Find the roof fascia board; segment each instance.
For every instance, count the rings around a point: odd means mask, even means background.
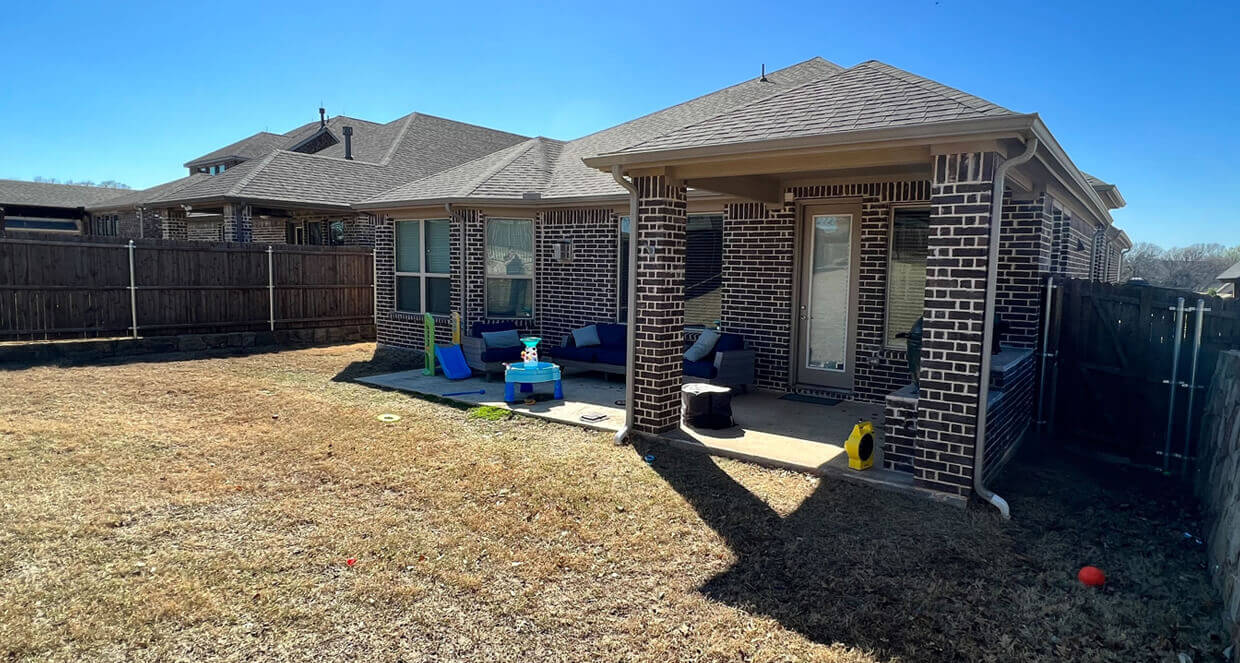
[[[1106,225],[1113,225],[1113,220],[1107,207],[1093,187],[1086,181],[1082,172],[1077,168],[1040,118],[1035,115],[1035,121],[1032,128],[1041,145],[1047,150],[1057,168],[1051,167],[1052,172],[1058,177],[1057,169],[1065,176],[1065,183],[1070,191],[1091,209],[1091,215],[1096,217],[1097,221]]]
[[[777,152],[783,154],[799,151],[819,151],[823,148],[836,147],[842,148],[864,144],[891,146],[947,142],[952,139],[975,140],[985,137],[1004,138],[1029,130],[1038,117],[1034,115],[1014,115],[909,126],[828,134],[824,135],[640,152],[612,152],[583,159],[587,166],[607,171],[611,166],[670,165],[690,162],[694,160]]]

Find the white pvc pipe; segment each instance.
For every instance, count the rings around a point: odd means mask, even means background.
[[[129,279],[130,282],[129,287],[131,310],[131,320],[132,324],[131,329],[132,337],[137,338],[138,334],[136,299],[135,260],[134,256],[135,250],[135,242],[131,239],[127,243],[128,255]]]
[[[272,332],[275,327],[274,302],[274,281],[273,258],[273,248],[269,245],[266,250],[268,261],[268,279],[269,301],[269,327]]]

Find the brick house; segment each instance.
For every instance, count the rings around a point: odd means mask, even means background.
[[[983,484],[1001,468],[1030,424],[1043,283],[1053,273],[1115,281],[1128,238],[1113,225],[1109,211],[1124,204],[1116,188],[1077,169],[1037,115],[1021,114],[874,60],[847,68],[816,58],[570,142],[535,137],[436,174],[395,187],[352,206],[375,217],[377,332],[380,345],[420,349],[423,314],[461,313],[466,326],[506,319],[555,343],[573,328],[599,321],[632,321],[627,423],[636,434],[657,435],[677,427],[684,338],[693,328],[714,327],[740,334],[757,354],[756,388],[844,398],[885,405],[883,465],[909,475],[918,488],[955,496],[992,496]],[[919,394],[910,390],[904,332],[925,315]],[[981,349],[996,334],[1004,352],[993,357]],[[628,302],[628,274],[635,276],[634,301]],[[986,325],[986,310],[994,310],[1001,324]]]
[[[89,234],[92,230],[91,217],[86,207],[123,197],[134,192],[125,189],[14,180],[0,180],[0,236],[37,236],[48,237]]]
[[[169,239],[304,244],[372,244],[372,218],[350,205],[400,184],[421,178],[521,142],[525,137],[414,112],[385,124],[341,116],[329,118],[320,107],[320,119],[283,134],[260,132],[185,163],[186,177],[86,207],[94,218],[108,222],[96,225],[110,235]]]

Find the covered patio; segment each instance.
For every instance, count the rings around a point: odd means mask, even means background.
[[[822,475],[836,475],[895,488],[913,488],[912,477],[906,473],[882,469],[882,405],[844,400],[832,405],[788,399],[767,391],[736,395],[731,402],[737,427],[720,430],[699,430],[679,425],[660,434],[659,441],[720,456],[735,458],[769,466]],[[420,369],[359,378],[358,382],[470,406],[488,406],[507,409],[520,414],[601,431],[617,432],[625,425],[624,384],[588,375],[566,376],[563,381],[564,399],[552,399],[549,386],[537,385],[534,391],[534,404],[504,402],[504,383],[479,377],[453,381],[441,375],[427,376]],[[873,468],[862,473],[849,469],[843,443],[859,419],[874,422],[878,455]]]

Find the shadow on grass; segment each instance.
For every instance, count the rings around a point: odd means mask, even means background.
[[[656,455],[652,468],[690,504],[736,555],[736,563],[698,588],[706,597],[748,612],[763,614],[817,642],[858,647],[878,657],[914,661],[975,660],[1145,660],[1158,651],[1174,660],[1176,651],[1222,652],[1217,609],[1202,567],[1203,550],[1185,547],[1166,531],[1192,525],[1192,512],[1175,488],[1137,473],[1114,480],[1115,468],[1086,471],[1028,446],[997,488],[1012,501],[1016,520],[1006,524],[985,508],[961,509],[902,494],[888,493],[827,478],[791,513],[784,517],[731,477],[708,455],[640,441],[636,453]],[[1102,592],[1081,587],[1075,580],[1076,570],[1085,563],[1105,564],[1116,577]]]
[[[331,379],[336,382],[353,382],[359,378],[424,368],[424,364],[421,352],[390,347],[381,345],[376,347],[374,353],[370,359],[362,362],[351,362]],[[366,385],[374,388],[378,385]]]

